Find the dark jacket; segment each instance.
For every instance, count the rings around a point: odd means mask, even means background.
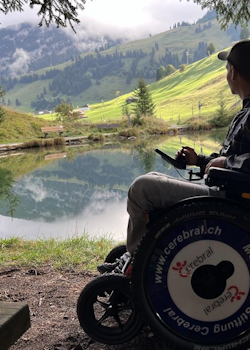
[[[206,166],[209,162],[211,160],[220,156],[226,156],[225,168],[234,170],[239,171],[250,174],[250,94],[248,96],[243,102],[243,108],[239,111],[230,124],[228,132],[219,154],[218,153],[214,153],[209,156],[198,155],[198,159],[197,166],[200,166],[204,172]]]

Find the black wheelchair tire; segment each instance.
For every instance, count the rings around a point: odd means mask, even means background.
[[[191,349],[198,350],[219,350],[232,349],[236,350],[245,349],[250,345],[250,316],[247,321],[247,328],[243,333],[239,334],[234,338],[215,342],[203,340],[194,340],[174,331],[165,323],[162,320],[153,307],[150,299],[147,279],[149,269],[153,267],[150,263],[158,241],[169,234],[172,228],[192,220],[206,218],[211,218],[221,220],[233,225],[246,232],[246,236],[249,235],[249,244],[250,242],[250,217],[249,208],[243,205],[228,200],[208,197],[198,197],[179,202],[154,219],[148,226],[147,232],[141,241],[134,255],[131,278],[133,294],[136,302],[143,317],[155,333],[171,344],[173,348]]]
[[[115,260],[119,258],[127,251],[126,246],[125,244],[114,247],[110,252],[109,252],[105,259],[106,264],[107,263],[111,263],[115,262]]]
[[[77,305],[77,313],[80,324],[84,331],[93,339],[98,342],[106,344],[120,344],[128,341],[135,337],[142,327],[142,322],[131,295],[130,282],[127,276],[120,274],[105,274],[97,277],[85,286],[79,297]],[[101,314],[95,315],[95,307],[96,303],[102,309]],[[112,307],[114,311],[114,315],[109,314]],[[111,318],[115,319],[113,323],[111,323]]]

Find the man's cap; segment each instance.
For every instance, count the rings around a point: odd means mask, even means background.
[[[218,58],[221,60],[227,61],[233,66],[234,66],[241,75],[250,75],[250,40],[243,40],[238,42],[228,51],[223,51],[218,54]]]

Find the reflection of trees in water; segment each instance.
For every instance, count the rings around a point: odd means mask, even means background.
[[[225,139],[228,128],[222,128],[218,129],[218,128],[213,130],[207,131],[200,131],[199,133],[195,132],[187,134],[190,141],[190,146],[192,146],[192,142],[196,143],[203,145],[201,144],[207,141],[211,143],[210,144],[214,143],[216,145],[217,144],[221,145]],[[185,137],[187,136],[186,134]]]
[[[156,154],[154,149],[150,148],[147,148],[147,146],[146,142],[143,142],[138,145],[135,148],[137,152],[137,157],[141,165],[145,172],[146,174],[154,169],[155,161]]]
[[[74,177],[79,180],[88,183],[90,188],[96,187],[107,187],[111,189],[116,185],[128,185],[132,181],[133,177],[133,167],[129,164],[119,164],[118,163],[116,167],[112,158],[112,153],[106,161],[101,162],[101,160],[94,156],[90,154],[85,156],[83,160],[79,157],[76,158],[74,162],[69,163],[65,162],[62,163],[62,169],[65,174],[65,179],[68,174],[68,178]],[[61,169],[57,175],[61,177]]]
[[[0,167],[0,207],[4,207],[8,209],[7,210],[6,214],[8,215],[9,214],[12,218],[16,209],[16,208],[20,201],[18,197],[14,192],[13,189],[13,185],[14,181],[12,172],[6,169],[1,169]]]

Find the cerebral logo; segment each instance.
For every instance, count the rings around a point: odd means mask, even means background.
[[[186,266],[187,262],[185,259],[184,262],[182,264],[179,262],[177,262],[175,267],[171,268],[174,270],[178,271],[180,276],[183,277],[188,277],[190,274],[190,272],[184,274],[182,273],[182,269]]]
[[[237,286],[232,286],[227,289],[227,290],[232,292],[233,288],[234,290],[234,294],[231,298],[231,302],[234,302],[235,299],[239,301],[244,294],[245,296],[245,292],[239,292],[239,290]]]

